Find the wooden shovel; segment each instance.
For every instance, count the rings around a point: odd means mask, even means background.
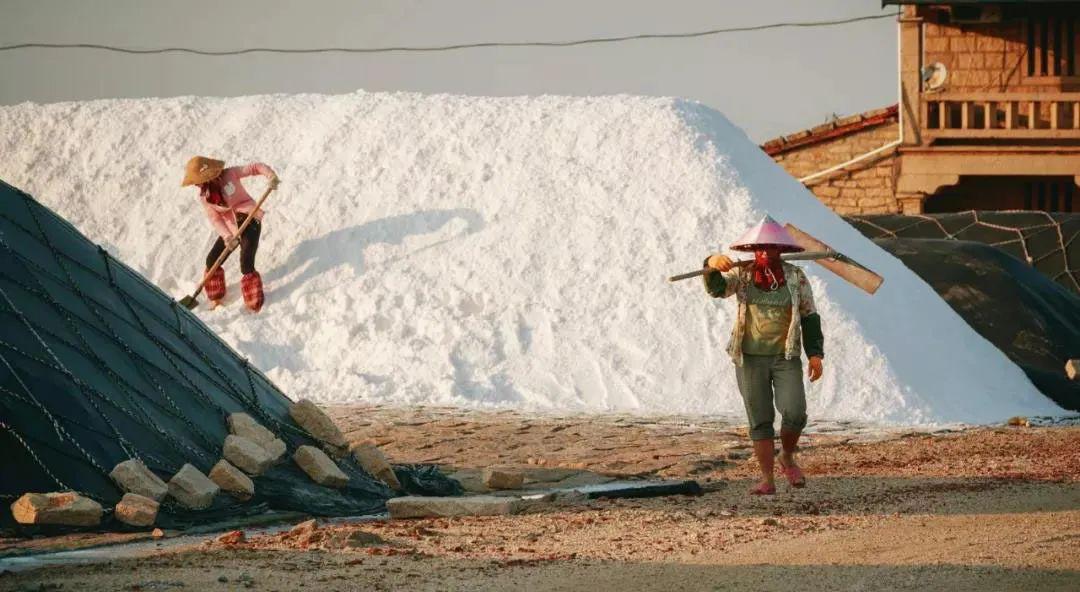
[[[827,245],[789,223],[784,226],[798,245],[804,248],[805,252],[781,254],[781,259],[785,261],[804,260],[813,260],[850,283],[870,294],[874,294],[883,282],[883,278],[850,258],[832,249]],[[702,269],[669,277],[669,282],[675,282],[703,275],[709,269]],[[752,260],[735,261],[736,267],[750,265]]]
[[[192,294],[179,300],[180,304],[190,310],[195,308],[198,304],[197,296],[200,294],[209,278],[224,262],[239,245],[239,238],[250,223],[256,219],[256,213],[259,212],[263,204],[269,196],[275,190],[273,185],[266,189],[257,202],[255,207],[247,216],[244,222],[238,229],[236,236],[237,241],[224,250],[211,267],[205,274],[204,277]]]

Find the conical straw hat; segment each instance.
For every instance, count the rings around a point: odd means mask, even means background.
[[[753,252],[770,246],[777,247],[782,252],[798,252],[806,250],[797,244],[786,229],[766,214],[759,223],[750,229],[739,239],[730,246],[732,250]]]
[[[212,180],[216,178],[221,174],[225,167],[223,161],[201,156],[195,156],[188,161],[184,177],[181,186],[198,185]]]

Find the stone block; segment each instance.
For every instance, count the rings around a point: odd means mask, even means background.
[[[937,36],[927,36],[924,42],[924,49],[928,52],[948,52],[950,47],[949,38]]]
[[[483,474],[483,481],[485,486],[492,489],[520,489],[524,482],[524,475],[519,471],[492,467],[485,470]]]
[[[142,461],[135,459],[130,459],[116,465],[109,475],[124,492],[133,493],[159,501],[167,494],[168,488],[165,482],[147,468]]]
[[[274,460],[267,451],[256,443],[244,437],[230,434],[226,437],[223,449],[223,457],[238,468],[252,475],[259,475],[272,465]]]
[[[390,464],[381,450],[372,444],[363,443],[352,446],[351,452],[354,458],[365,471],[379,479],[392,489],[398,490],[402,488]]]
[[[1080,359],[1071,359],[1066,362],[1065,371],[1068,378],[1075,381],[1080,380]]]
[[[221,459],[212,469],[208,477],[224,491],[241,500],[250,499],[254,493],[254,483],[248,476],[225,459]]]
[[[52,493],[26,493],[15,501],[11,506],[11,511],[14,518],[20,524],[80,526],[98,526],[103,512],[102,506],[97,502],[73,492],[54,492]]]
[[[159,502],[146,496],[133,493],[126,493],[114,509],[114,515],[119,521],[129,525],[142,527],[154,525],[159,508]]]
[[[205,509],[212,505],[214,496],[218,493],[220,488],[204,474],[191,464],[185,464],[168,482],[168,492],[178,503],[190,509],[197,510]]]
[[[347,448],[347,443],[339,428],[333,422],[314,402],[304,399],[290,405],[289,412],[294,421],[314,438],[336,448]]]
[[[249,415],[245,413],[233,413],[228,416],[227,421],[230,433],[250,440],[266,450],[276,463],[286,451],[286,444],[271,431],[260,424]]]
[[[956,53],[967,52],[971,52],[976,50],[977,40],[975,36],[958,36],[956,37],[952,37],[949,41],[949,50]]]
[[[344,487],[348,481],[348,476],[319,448],[305,445],[299,447],[293,457],[298,466],[315,482],[328,487]]]
[[[524,505],[521,499],[514,497],[484,496],[438,497],[406,496],[388,500],[386,505],[391,517],[396,519],[409,518],[500,515],[514,514],[520,511]]]

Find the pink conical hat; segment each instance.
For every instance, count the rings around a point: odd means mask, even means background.
[[[778,247],[781,252],[798,252],[806,250],[797,244],[786,229],[766,214],[760,222],[749,230],[738,240],[729,247],[733,250],[753,252],[768,246]]]

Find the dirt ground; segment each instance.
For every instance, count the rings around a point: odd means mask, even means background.
[[[849,425],[816,425],[799,456],[810,482],[800,491],[781,484],[777,496],[757,499],[746,494],[757,468],[748,451],[744,428],[720,419],[597,417],[552,417],[430,409],[334,408],[332,412],[351,440],[374,440],[396,462],[439,462],[471,489],[482,489],[477,474],[485,466],[504,465],[526,469],[528,488],[562,487],[621,478],[694,478],[706,489],[703,495],[538,506],[519,516],[310,524],[273,535],[251,530],[226,542],[209,535],[188,545],[153,547],[130,558],[0,574],[0,590],[427,590],[711,590],[1026,590],[1077,590],[1080,578],[1080,427],[1008,427],[926,432],[868,430]],[[6,541],[0,553],[19,551],[42,541]]]

